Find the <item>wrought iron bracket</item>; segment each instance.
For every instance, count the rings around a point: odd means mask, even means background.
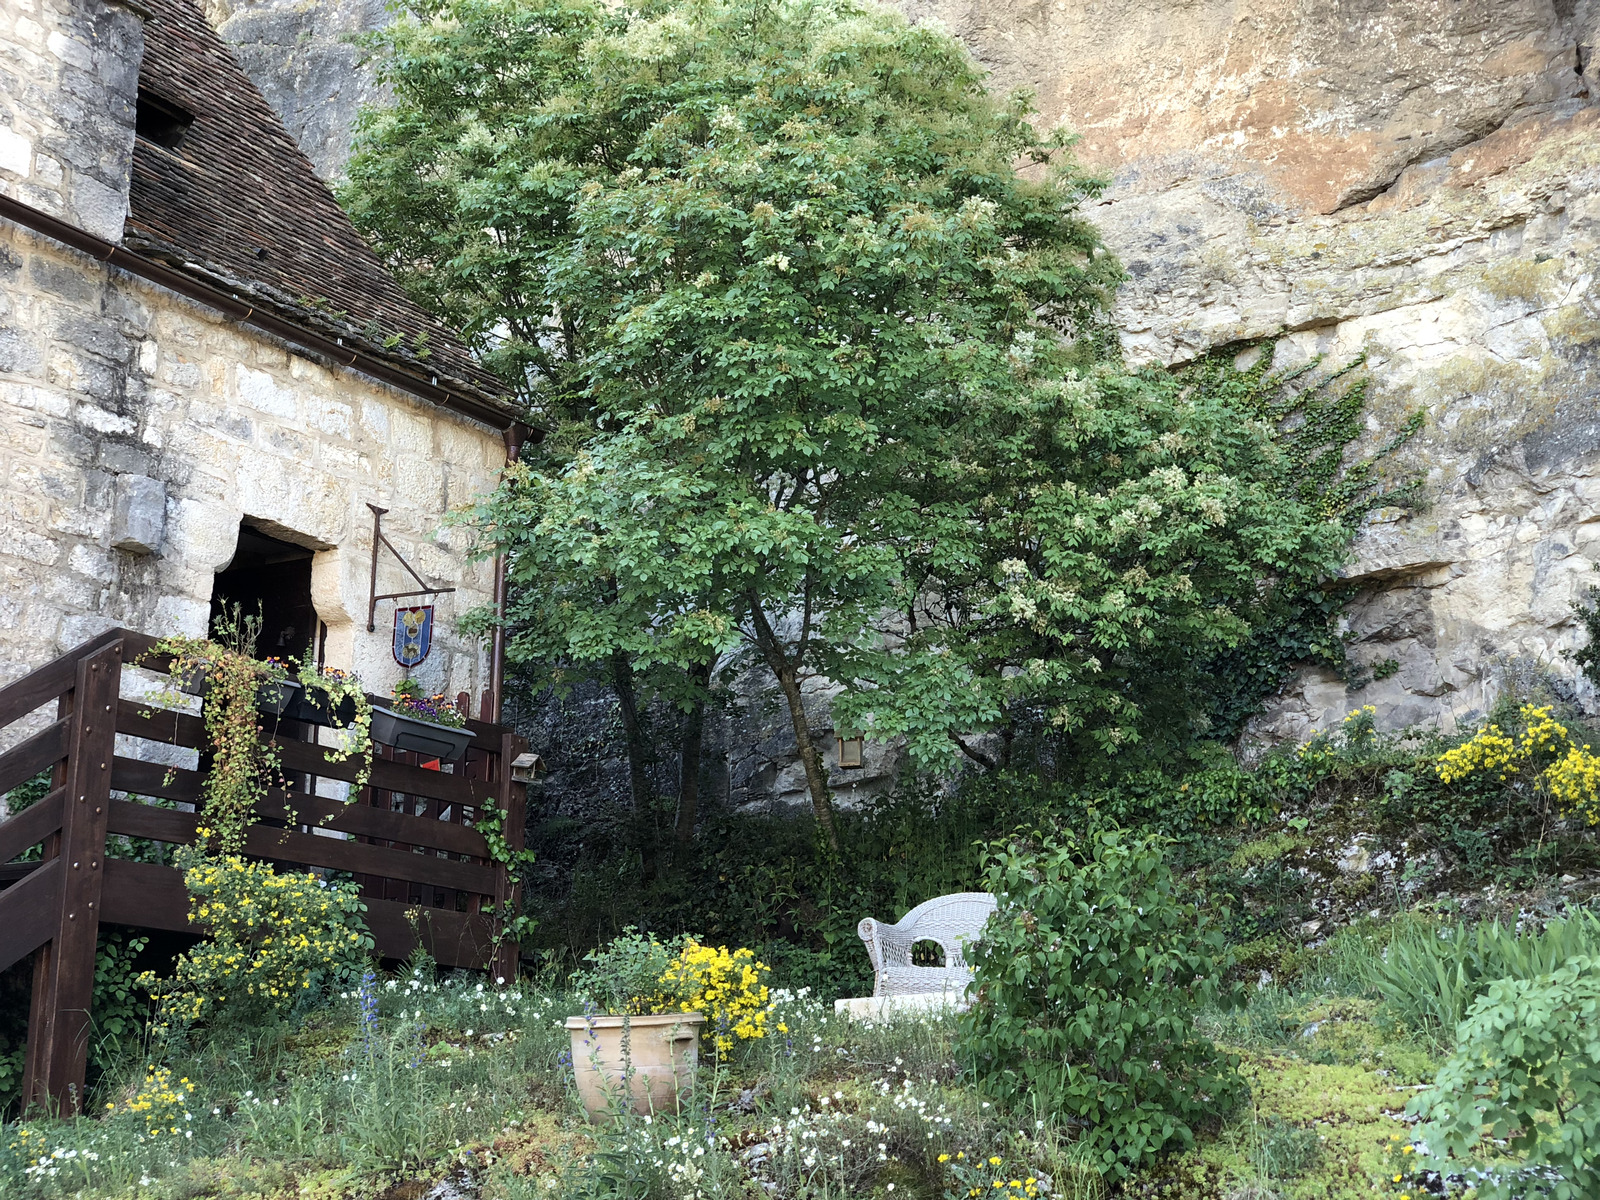
[[[390,511],[370,503],[366,506],[373,512],[374,521],[369,593],[369,608],[367,628],[369,633],[375,631],[376,604],[381,600],[394,600],[419,596],[430,596],[455,592],[455,587],[432,587],[407,561],[381,531],[381,517]],[[376,593],[379,551],[380,545],[387,548],[394,557],[416,581],[420,587],[416,590],[396,593],[380,594]]]

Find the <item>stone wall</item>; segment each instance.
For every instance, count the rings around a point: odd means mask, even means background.
[[[1373,381],[1374,438],[1420,408],[1428,421],[1401,464],[1427,485],[1421,511],[1380,513],[1363,532],[1348,574],[1362,589],[1349,614],[1354,661],[1394,672],[1356,692],[1320,671],[1299,677],[1253,729],[1258,738],[1301,737],[1370,702],[1384,725],[1475,720],[1512,679],[1540,678],[1592,710],[1597,699],[1563,654],[1582,640],[1570,608],[1593,580],[1600,520],[1600,294],[1595,281],[1600,215],[1600,0],[1087,0],[1069,5],[1010,0],[903,0],[913,19],[944,22],[990,70],[996,85],[1034,88],[1045,122],[1064,122],[1083,135],[1077,152],[1112,181],[1092,215],[1130,271],[1116,310],[1129,359],[1177,365],[1213,348],[1266,339],[1285,365],[1322,353],[1335,363],[1365,353]],[[249,0],[248,11],[311,23],[289,58],[262,42],[243,54],[268,94],[291,92],[293,112],[329,103],[297,92],[307,61],[354,10],[350,2],[309,7],[294,0]],[[789,795],[793,772],[781,728],[756,716],[728,731],[731,793]],[[243,1],[223,28],[236,38],[249,36]],[[350,90],[341,86],[331,108],[348,110]]]
[[[131,8],[99,0],[8,0],[0,9],[0,191],[109,241],[120,240],[127,211],[139,64],[143,47],[142,21]]]
[[[377,632],[365,631],[373,528],[368,501],[388,509],[383,532],[426,578],[460,590],[437,598],[435,650],[415,676],[430,689],[479,695],[487,683],[486,653],[454,629],[457,617],[492,600],[492,565],[469,560],[467,532],[441,524],[444,513],[493,488],[505,458],[500,434],[346,369],[319,365],[198,305],[13,226],[0,234],[0,489],[0,684],[111,626],[124,625],[156,634],[204,634],[215,572],[229,564],[245,516],[276,536],[313,549],[313,602],[328,629],[327,662],[357,671],[370,690],[386,692],[400,673],[390,654],[392,605],[380,605]],[[379,592],[399,592],[415,585],[386,551],[380,558]]]

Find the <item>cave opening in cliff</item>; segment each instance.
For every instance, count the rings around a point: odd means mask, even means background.
[[[215,575],[210,612],[212,627],[237,604],[243,617],[261,613],[261,629],[255,645],[256,657],[298,658],[311,648],[319,626],[311,591],[313,549],[273,536],[247,517],[240,524],[237,548],[229,564]]]

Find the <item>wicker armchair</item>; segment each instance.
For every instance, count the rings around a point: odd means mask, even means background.
[[[991,893],[971,892],[939,896],[915,907],[892,926],[867,917],[860,922],[857,931],[864,942],[875,973],[874,996],[899,996],[935,993],[965,993],[972,973],[963,958],[963,943],[975,941],[998,902]],[[912,965],[912,947],[916,942],[934,941],[943,948],[946,960],[943,966]]]

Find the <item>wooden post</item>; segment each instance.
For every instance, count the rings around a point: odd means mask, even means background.
[[[496,801],[503,815],[502,835],[513,850],[524,848],[526,824],[526,787],[512,778],[512,763],[528,747],[525,739],[513,733],[502,733],[497,765]],[[495,920],[508,911],[514,915],[520,911],[521,891],[519,875],[504,864],[496,864]],[[497,948],[490,968],[494,978],[515,981],[519,960],[519,945],[515,939],[507,938]]]
[[[63,873],[62,900],[50,942],[37,953],[23,1087],[24,1105],[38,1105],[64,1116],[79,1113],[83,1103],[109,805],[117,705],[120,690],[123,644],[118,640],[79,660],[72,698],[70,733],[64,771],[68,790],[64,798],[62,828],[56,843]]]

